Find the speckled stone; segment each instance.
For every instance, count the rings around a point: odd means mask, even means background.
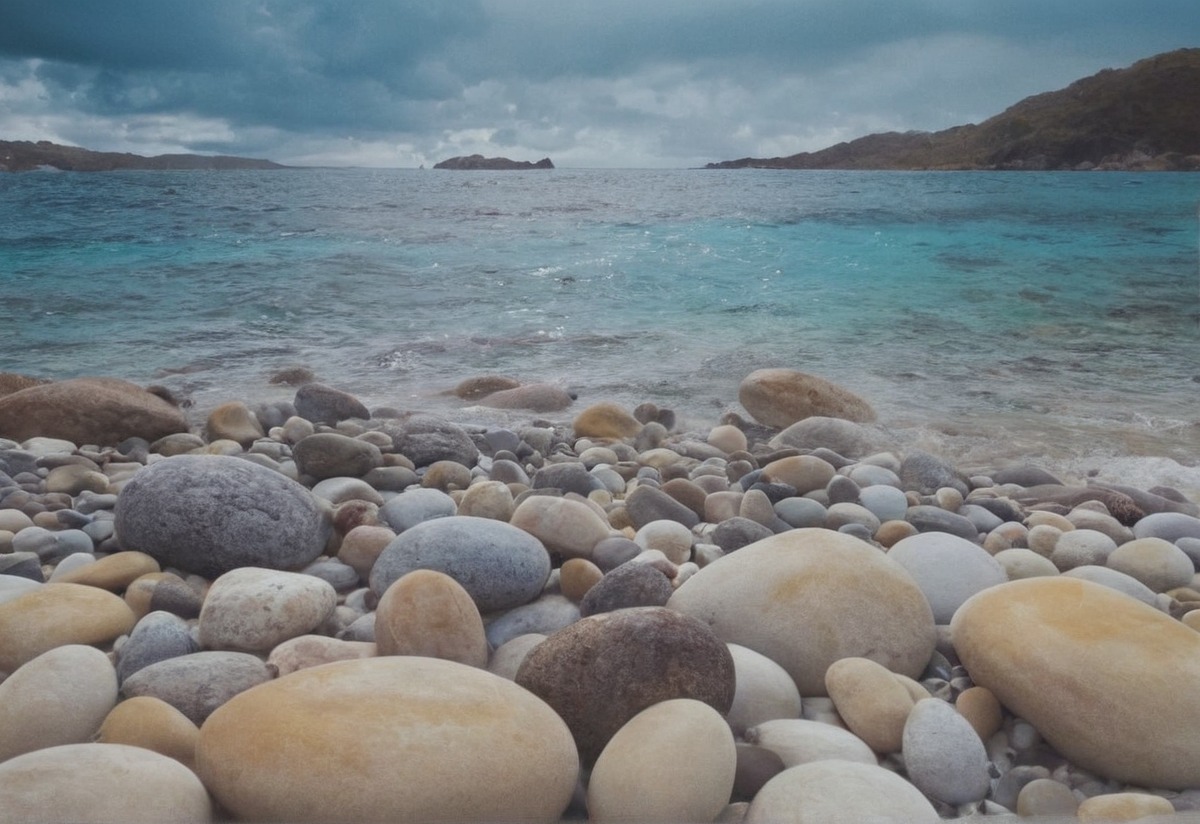
[[[152,664],[127,677],[121,684],[121,695],[126,698],[144,695],[159,698],[177,709],[197,725],[201,725],[211,712],[235,695],[258,684],[271,680],[275,674],[262,659],[248,653],[228,651],[202,651],[193,654],[175,657]]]
[[[199,618],[199,639],[203,647],[214,650],[234,650],[265,653],[283,641],[311,632],[330,616],[337,604],[337,594],[331,583],[316,577],[300,573],[244,567],[226,572],[213,582],[204,601]]]

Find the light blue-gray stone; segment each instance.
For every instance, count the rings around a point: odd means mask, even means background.
[[[431,488],[418,488],[405,491],[387,501],[379,510],[379,517],[397,533],[401,533],[421,523],[434,519],[454,516],[457,511],[457,506],[452,497],[442,491]]]
[[[904,520],[908,507],[908,502],[905,493],[896,486],[877,484],[864,487],[860,490],[859,503],[878,517],[881,522],[892,520]]]
[[[486,625],[485,631],[487,640],[493,649],[518,636],[533,633],[548,635],[579,620],[580,611],[577,605],[562,595],[548,594],[533,602],[512,609],[500,615]]]
[[[118,651],[117,676],[120,683],[141,669],[164,660],[194,653],[199,651],[199,645],[193,637],[185,620],[171,613],[163,611],[154,611],[148,613],[139,620]]]
[[[1140,519],[1133,527],[1133,532],[1136,538],[1155,537],[1175,542],[1182,538],[1200,538],[1200,518],[1176,512],[1161,512],[1148,515]]]
[[[966,719],[949,703],[937,698],[919,700],[908,716],[902,735],[902,753],[909,780],[926,795],[950,805],[957,806],[982,800],[990,788],[986,750],[978,734]]]

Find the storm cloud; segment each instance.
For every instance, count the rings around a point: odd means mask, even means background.
[[[600,3],[553,0],[355,0],[245,0],[127,0],[112,4],[83,0],[9,4],[0,33],[0,139],[46,139],[94,148],[151,154],[182,151],[260,156],[291,163],[410,166],[473,152],[529,159],[551,156],[559,166],[634,167],[690,166],[732,157],[786,155],[885,130],[935,130],[988,117],[1029,94],[1054,89],[1104,68],[1123,66],[1156,53],[1200,43],[1200,19],[1191,0],[1072,3],[1061,0],[872,0],[609,0]]]

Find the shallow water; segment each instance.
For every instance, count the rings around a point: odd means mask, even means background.
[[[867,397],[904,446],[930,448],[972,467],[1027,458],[1075,473],[1200,489],[1200,266],[1197,235],[1200,176],[1180,174],[1056,173],[869,173],[744,170],[471,172],[306,169],[268,172],[36,173],[0,176],[0,369],[55,378],[101,373],[163,384],[195,401],[198,413],[224,400],[287,398],[292,391],[266,384],[274,370],[299,363],[371,404],[428,409],[487,420],[501,415],[460,410],[436,392],[472,375],[494,372],[569,385],[586,402],[602,399],[670,406],[697,428],[737,405],[737,382],[756,367],[787,366],[822,375]]]

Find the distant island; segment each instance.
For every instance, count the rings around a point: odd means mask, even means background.
[[[750,158],[707,164],[708,169],[760,168],[785,169],[900,170],[1075,170],[1200,171],[1200,48],[1168,52],[1138,62],[1126,69],[1107,69],[1058,91],[1031,96],[978,125],[962,125],[942,131],[875,134],[814,152],[766,159]]]
[[[100,152],[43,141],[0,141],[0,172],[17,172],[48,168],[66,171],[166,170],[257,170],[290,168],[267,160],[227,156],[211,156],[188,154],[169,154],[147,157],[129,153]]]
[[[434,169],[466,170],[510,170],[551,169],[555,168],[549,157],[545,158],[534,163],[527,161],[516,161],[503,157],[487,158],[479,154],[475,154],[468,156],[453,157],[435,164]]]

